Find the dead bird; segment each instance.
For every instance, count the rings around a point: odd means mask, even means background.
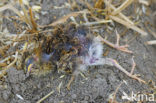
[[[70,89],[70,87],[71,83],[74,79],[79,73],[87,70],[89,66],[103,65],[107,64],[108,65],[115,66],[127,75],[132,78],[137,79],[137,80],[145,83],[144,81],[139,78],[135,75],[132,75],[134,67],[131,72],[131,73],[128,72],[122,67],[113,59],[109,58],[104,58],[103,55],[103,45],[102,40],[99,36],[95,36],[87,31],[89,30],[84,27],[75,27],[77,26],[73,24],[71,25],[63,28],[66,28],[62,30],[62,26],[61,28],[56,28],[56,29],[52,34],[46,35],[41,45],[39,56],[34,56],[26,60],[26,67],[28,71],[29,72],[33,71],[34,72],[38,71],[41,72],[46,69],[50,70],[56,68],[58,72],[70,73],[72,76],[68,84],[67,83],[67,88]],[[34,68],[37,64],[41,64],[35,69]],[[43,66],[42,67],[43,64],[47,64]],[[46,65],[49,64],[48,66]]]

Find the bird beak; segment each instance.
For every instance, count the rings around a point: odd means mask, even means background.
[[[26,75],[29,76],[33,66],[33,64],[29,64],[29,66],[28,66]]]

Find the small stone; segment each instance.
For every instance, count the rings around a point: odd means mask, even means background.
[[[85,96],[84,100],[88,101],[89,100],[89,96]]]
[[[72,97],[72,99],[76,99],[77,95],[75,94],[73,94]]]
[[[81,101],[81,103],[88,103],[88,101]]]
[[[7,90],[3,92],[2,96],[4,100],[8,100],[10,96],[11,92]]]

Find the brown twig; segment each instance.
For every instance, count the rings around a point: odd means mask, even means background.
[[[146,32],[134,25],[130,24],[116,16],[110,16],[111,19],[127,27],[128,28],[130,28],[140,33],[141,34],[143,35],[141,36],[146,36],[147,34],[147,32]]]
[[[4,67],[6,68],[2,70],[0,75],[0,79],[1,78],[5,75],[7,70],[11,68],[16,62],[18,57],[18,52],[16,52],[14,61],[11,63],[6,67]]]
[[[119,89],[123,83],[122,81],[116,89],[113,95],[113,98],[111,102],[109,103],[118,103],[114,100],[116,99],[116,95]]]
[[[117,15],[119,13],[131,4],[134,0],[126,0],[124,3],[111,13],[113,14],[111,15]]]
[[[40,103],[46,99],[55,92],[52,90],[52,91],[39,100],[35,103]]]

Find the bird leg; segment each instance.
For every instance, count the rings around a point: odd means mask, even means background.
[[[70,90],[70,86],[73,81],[74,81],[75,77],[75,75],[72,75],[72,76],[69,81],[67,85],[67,89]]]
[[[114,44],[105,39],[99,35],[98,36],[97,38],[101,41],[105,43],[111,47],[124,52],[128,53],[132,53],[132,51],[128,50],[129,45],[124,45],[120,46],[119,44],[120,36],[117,32],[116,30],[116,34],[117,38],[116,44]]]
[[[146,83],[146,82],[138,77],[136,76],[138,75],[133,74],[135,75],[132,74],[134,70],[135,66],[135,64],[133,64],[132,68],[130,73],[127,71],[120,65],[118,63],[116,60],[110,59],[110,63],[111,61],[115,67],[116,67],[123,72],[128,76],[139,81],[139,82]]]
[[[67,85],[67,89],[70,90],[70,86],[71,84],[78,75],[82,72],[86,70],[87,70],[87,68],[89,65],[81,63],[82,61],[81,60],[77,62],[78,64],[74,72],[73,72],[71,77]],[[79,59],[78,58],[78,60],[79,60]],[[79,63],[80,63],[80,64],[79,65]]]
[[[139,81],[139,82],[146,83],[146,82],[138,77],[136,76],[138,75],[133,75],[133,72],[136,64],[135,63],[133,59],[132,58],[133,62],[133,65],[130,73],[127,71],[120,65],[119,64],[116,60],[109,58],[102,58],[100,59],[94,63],[90,64],[91,65],[103,65],[108,64],[106,65],[114,66],[124,73],[128,76]]]
[[[132,66],[131,72],[126,71],[117,61],[111,58],[101,58],[92,63],[88,64],[88,66],[92,66],[103,65],[107,65],[114,66],[124,73],[131,78],[132,78],[139,81],[140,82],[144,83],[145,84],[147,83],[136,75],[134,74],[133,76],[133,74],[136,64],[134,61],[133,57],[132,59],[132,63],[133,61]],[[71,84],[74,80],[76,75],[78,75],[78,72],[75,72],[75,74],[72,74],[72,76],[69,81],[67,85],[67,89],[70,90],[70,86]]]

